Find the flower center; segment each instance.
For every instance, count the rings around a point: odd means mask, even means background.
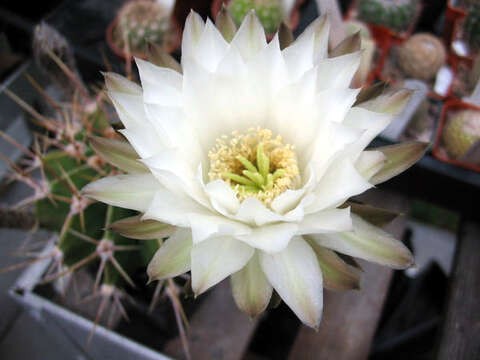
[[[214,147],[208,154],[210,161],[210,170],[208,174],[211,181],[222,179],[231,185],[240,201],[244,200],[249,197],[255,197],[269,206],[274,198],[288,189],[294,189],[299,184],[299,173],[294,145],[284,144],[282,138],[279,134],[273,139],[271,130],[259,128],[250,128],[246,133],[242,134],[237,131],[232,132],[231,136],[223,135],[217,139]]]

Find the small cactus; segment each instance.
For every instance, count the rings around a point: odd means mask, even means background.
[[[361,0],[358,6],[359,18],[365,22],[386,27],[399,32],[407,30],[414,19],[417,6],[417,0]]]
[[[114,31],[114,40],[119,48],[124,49],[128,48],[129,52],[133,54],[142,55],[146,53],[148,44],[152,43],[161,45],[167,48],[173,40],[172,27],[170,16],[170,10],[157,1],[147,0],[128,1],[120,10],[118,14],[118,23]]]
[[[272,34],[277,31],[286,14],[283,13],[282,4],[282,0],[232,0],[230,3],[228,8],[237,26],[241,24],[246,15],[251,9],[255,10],[267,34]]]
[[[443,131],[443,142],[448,153],[452,158],[457,159],[463,156],[470,148],[474,143],[480,139],[480,111],[470,110],[463,110],[453,115],[449,118]]]
[[[407,76],[428,81],[433,78],[444,64],[446,60],[446,51],[442,42],[436,37],[430,34],[425,33],[421,33],[413,36],[401,46],[398,49],[397,56],[397,63]]]

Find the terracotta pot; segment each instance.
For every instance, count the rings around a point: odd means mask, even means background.
[[[442,135],[450,112],[453,111],[468,110],[468,109],[480,111],[480,107],[457,99],[453,99],[445,103],[443,107],[436,134],[435,141],[432,151],[433,155],[438,159],[444,162],[464,168],[480,173],[480,167],[458,160],[450,158],[447,153],[442,144]]]
[[[119,21],[119,16],[117,15],[113,21],[109,25],[106,30],[106,37],[107,43],[111,50],[118,56],[128,61],[132,59],[133,56],[141,58],[145,58],[145,54],[132,52],[129,57],[127,55],[124,49],[118,46],[113,40],[113,32]],[[166,48],[166,50],[169,54],[175,51],[180,47],[182,36],[182,28],[174,16],[170,16],[170,22],[172,26],[172,30],[174,33],[174,39],[171,45]]]
[[[449,0],[447,6],[445,15],[444,38],[447,44],[452,43],[456,23],[466,17],[467,13],[465,10],[456,7],[452,4],[452,0]]]
[[[292,10],[287,23],[293,32],[298,26],[300,17],[299,6],[306,0],[297,0]],[[222,4],[228,5],[232,0],[213,0],[211,8],[211,15],[214,20],[221,9]],[[274,34],[267,34],[267,39],[270,40],[273,38]]]

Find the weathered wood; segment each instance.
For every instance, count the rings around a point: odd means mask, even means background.
[[[480,263],[479,259],[480,249],[480,225],[473,223],[465,223],[460,231],[455,259],[455,263],[450,285],[449,296],[447,304],[447,310],[444,325],[440,339],[439,351],[437,359],[442,360],[460,359],[465,360],[475,360],[480,359]]]
[[[248,346],[249,341],[255,330],[258,321],[251,320],[237,308],[232,298],[229,281],[227,280],[213,288],[205,301],[201,304],[199,309],[195,312],[190,322],[189,342],[192,359],[197,360],[237,360],[242,358]],[[176,338],[167,344],[164,350],[166,354],[176,359],[183,359],[184,356],[180,339]]]
[[[370,347],[387,293],[392,274],[391,269],[365,262],[360,262],[365,271],[360,291],[338,292],[331,292],[325,291],[323,318],[318,332],[304,326],[300,329],[288,359],[294,360],[323,359],[348,360],[367,359]],[[375,191],[362,196],[361,200],[383,208],[403,212],[407,209],[408,203],[407,199],[390,192],[380,191]],[[405,218],[401,217],[395,220],[385,229],[394,234],[399,238],[402,234],[405,227]]]

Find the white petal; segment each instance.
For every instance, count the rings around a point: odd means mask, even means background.
[[[288,247],[281,252],[274,254],[270,254],[262,253],[260,261],[263,270],[268,280],[283,300],[305,324],[316,329],[319,324],[322,312],[323,305],[322,286],[322,274],[315,254],[309,245],[300,237],[295,237],[290,243]]]
[[[152,156],[162,151],[165,151],[166,149],[165,145],[160,141],[160,137],[153,127],[149,124],[145,125],[142,125],[130,127],[118,131],[129,141],[129,142],[141,158],[147,158]]]
[[[152,200],[151,204],[145,213],[143,219],[151,219],[177,226],[184,227],[190,227],[190,223],[188,220],[188,215],[192,213],[210,214],[210,212],[200,204],[189,197],[181,194],[176,194],[166,189],[160,189]]]
[[[352,196],[362,193],[372,187],[356,170],[350,161],[348,159],[337,162],[334,161],[320,181],[314,193],[316,199],[314,203],[309,206],[306,212],[311,213],[332,207],[338,206]]]
[[[273,39],[269,42],[267,46],[257,53],[247,64],[249,81],[248,80],[249,90],[260,97],[257,100],[264,98],[263,102],[269,102],[274,94],[278,92],[287,82],[288,76],[288,72],[287,67],[281,53],[278,35],[275,35]],[[251,79],[255,79],[255,81],[251,81]]]
[[[82,189],[82,193],[88,197],[115,206],[141,211],[146,211],[149,207],[157,191],[162,189],[161,184],[150,174],[135,174],[133,175],[119,175],[107,177],[90,183]]]
[[[191,11],[186,20],[183,33],[182,44],[182,68],[184,58],[194,57],[196,47],[203,33],[205,25],[202,18],[195,11]]]
[[[251,317],[255,317],[262,313],[266,308],[270,301],[273,289],[272,287],[266,278],[260,266],[258,250],[252,257],[245,267],[231,276],[231,280],[232,294],[236,303],[239,308]]]
[[[133,95],[128,93],[112,91],[109,91],[108,94],[121,120],[125,127],[130,127],[139,125],[148,124],[148,119],[146,115],[144,110],[144,106],[142,94]]]
[[[235,237],[253,247],[268,253],[275,253],[284,250],[298,230],[297,224],[289,223],[277,223],[279,224],[267,225],[252,229],[252,231],[246,235],[236,235]]]
[[[205,186],[205,190],[209,197],[213,207],[218,211],[222,209],[221,213],[226,210],[227,213],[233,214],[237,213],[240,203],[235,193],[229,184],[222,180],[217,180],[209,183]]]
[[[186,196],[175,194],[169,191],[163,191],[155,196],[150,206],[144,215],[144,219],[151,219],[178,226],[192,228],[193,243],[198,243],[212,236],[227,235],[247,235],[252,231],[249,227],[245,225],[227,218],[224,216],[215,214],[192,199]]]
[[[299,78],[300,76],[313,67],[314,48],[315,42],[314,44],[315,33],[310,34],[305,36],[300,37],[289,46],[284,49],[282,53],[285,59],[286,64],[288,68],[290,81],[293,81]]]
[[[228,44],[213,23],[208,18],[204,30],[199,40],[193,55],[196,60],[206,69],[211,72],[215,71],[220,61],[224,56],[229,46]]]
[[[369,180],[382,169],[385,164],[386,156],[380,151],[363,151],[355,163],[355,167],[360,174],[366,179]]]
[[[402,269],[410,266],[413,262],[413,257],[409,250],[399,241],[389,234],[379,228],[368,223],[356,215],[352,214],[353,228],[353,232],[347,232],[331,234],[320,234],[311,236],[318,244],[342,253],[395,268]]]
[[[252,9],[245,17],[240,27],[232,40],[231,45],[236,47],[240,52],[244,60],[249,60],[264,48],[267,44],[264,30],[254,11]]]
[[[333,209],[321,211],[317,213],[306,216],[299,224],[299,228],[298,235],[320,233],[325,233],[349,231],[352,229],[352,222],[350,214],[350,208],[345,208],[343,209]]]
[[[199,244],[194,245],[191,254],[192,289],[197,296],[227,277],[243,268],[254,254],[253,248],[241,242],[230,237],[217,237],[203,242]]]
[[[106,86],[109,92],[113,92],[124,93],[132,95],[142,95],[142,88],[137,84],[118,74],[111,72],[104,73]]]
[[[362,57],[362,53],[361,51],[323,60],[318,63],[318,90],[333,89],[341,89],[348,88],[360,64]]]
[[[204,214],[192,213],[187,215],[188,221],[192,230],[192,234],[194,243],[199,243],[211,237],[228,235],[237,237],[242,236],[248,236],[252,233],[252,229],[246,225],[229,219],[223,216],[211,214]]]
[[[161,246],[157,251],[148,266],[147,271],[150,280],[162,280],[180,275],[190,270],[191,260],[192,238],[190,229],[178,228]]]
[[[328,57],[328,47],[330,27],[330,22],[327,16],[318,17],[318,18],[310,24],[298,38],[297,41],[299,41],[304,37],[310,37],[311,34],[314,34],[315,40],[314,48],[313,61],[315,64],[324,59]]]
[[[175,192],[182,191],[200,203],[208,207],[209,202],[197,178],[197,174],[192,165],[178,149],[168,149],[154,156],[141,160],[149,168],[160,183],[170,190]],[[173,185],[171,182],[172,178],[176,181]],[[167,177],[164,175],[170,175]]]
[[[365,130],[363,135],[356,143],[352,145],[348,151],[352,160],[355,161],[363,150],[367,147],[370,142],[388,126],[394,117],[393,115],[374,112],[360,107],[352,107],[345,117],[344,124],[353,128]]]
[[[251,197],[246,199],[241,203],[238,211],[235,218],[243,222],[260,226],[270,223],[280,221],[284,219],[281,215],[277,214],[266,208],[266,206],[256,198]]]
[[[276,212],[280,214],[283,214],[291,210],[293,210],[305,193],[305,189],[302,189],[296,190],[288,190],[279,195],[275,198],[271,204],[271,208]]]
[[[144,102],[168,106],[182,106],[182,85],[183,79],[182,75],[176,71],[169,68],[161,67],[155,65],[149,62],[136,58],[136,62],[139,72],[143,90],[143,98]]]
[[[319,93],[317,97],[317,105],[322,111],[322,121],[324,121],[340,123],[344,121],[352,106],[355,101],[360,89],[338,88],[340,89],[327,89]]]

